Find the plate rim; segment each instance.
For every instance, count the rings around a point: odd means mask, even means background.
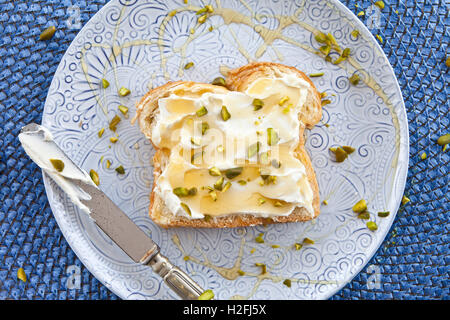
[[[404,98],[395,72],[388,58],[380,45],[366,25],[346,6],[338,0],[325,0],[329,3],[337,7],[337,9],[345,12],[347,16],[351,16],[354,23],[368,35],[378,52],[386,60],[390,73],[394,76],[396,89],[400,95],[401,109],[392,111],[398,114],[399,112],[405,120],[405,129],[404,144],[405,150],[403,154],[399,152],[399,157],[403,156],[402,160],[405,160],[406,167],[406,172],[397,179],[404,177],[398,184],[399,186],[398,190],[404,192],[406,185],[409,169],[410,153],[410,147],[409,126]],[[110,291],[123,300],[128,298],[121,292],[114,290],[113,287],[107,284],[102,272],[98,269],[88,266],[88,261],[80,253],[77,247],[67,239],[65,229],[61,227],[61,217],[55,214],[55,203],[49,200],[53,191],[50,185],[50,179],[41,169],[47,199],[55,219],[60,230],[69,246],[86,269],[101,283]],[[331,290],[324,296],[323,300],[329,299],[344,288],[348,284],[353,281],[356,276],[360,274],[363,269],[367,267],[386,239],[396,219],[401,203],[401,198],[396,199],[395,213],[383,233],[378,244],[374,246],[371,253],[367,255],[367,262],[358,267],[347,280],[342,282]],[[84,26],[80,29],[65,51],[52,78],[44,104],[42,115],[44,115],[44,111],[48,101],[50,90],[55,80],[55,74],[59,69],[67,53],[75,44],[77,38],[81,37],[83,29],[89,25],[97,16],[101,15],[101,11],[120,2],[120,0],[111,0],[100,8],[95,14],[91,16]],[[398,128],[400,137],[402,132]],[[42,117],[41,124],[45,121]]]

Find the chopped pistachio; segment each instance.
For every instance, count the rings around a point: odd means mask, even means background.
[[[326,56],[328,56],[331,50],[331,47],[328,45],[324,45],[326,46],[321,46],[319,49],[321,53],[322,53]]]
[[[385,5],[383,1],[377,1],[374,3],[375,5],[376,6],[382,10],[384,9]]]
[[[226,85],[226,82],[224,78],[222,77],[218,77],[216,78],[212,81],[212,83],[213,85],[224,86]]]
[[[105,130],[103,127],[102,129],[100,129],[98,133],[98,137],[101,138]]]
[[[279,102],[278,104],[281,106],[282,106],[290,99],[289,96],[284,96]]]
[[[330,33],[328,33],[327,36],[327,41],[328,39],[330,43],[335,46],[338,46],[338,44],[334,36]]]
[[[291,107],[294,105],[290,104],[289,105],[282,110],[282,111],[284,114],[288,114],[289,113],[291,108]]]
[[[345,48],[342,53],[341,55],[344,59],[345,58],[349,57],[351,52],[350,48]]]
[[[271,247],[275,249],[278,248],[280,248],[280,246],[278,245],[272,245]]]
[[[256,111],[262,109],[264,105],[264,103],[261,99],[257,99],[257,98],[253,100],[252,104],[254,107],[254,111]]]
[[[450,144],[450,133],[447,133],[447,134],[440,136],[437,141],[438,145],[443,146],[447,144]]]
[[[357,218],[366,220],[370,219],[370,213],[368,211],[364,211],[364,212],[359,213],[357,217]]]
[[[359,83],[360,79],[359,75],[355,73],[355,74],[352,75],[349,79],[350,83],[356,86]]]
[[[256,142],[248,147],[247,154],[248,158],[250,158],[254,156],[259,152],[260,146],[260,142]]]
[[[185,261],[189,261],[190,259],[190,257],[188,256],[184,256],[183,259]]]
[[[56,170],[56,171],[61,172],[63,171],[65,166],[63,161],[59,159],[49,159],[52,165]]]
[[[325,205],[328,205],[328,201],[327,200],[323,200],[323,202],[321,202]]]
[[[261,273],[262,274],[266,274],[267,272],[267,268],[265,264],[261,263],[255,263],[255,266],[260,267],[262,268]]]
[[[255,239],[256,242],[259,243],[264,243],[264,241],[262,235],[258,235]]]
[[[238,176],[242,173],[243,169],[243,167],[234,167],[236,168],[231,168],[226,170],[225,172],[225,176],[229,179],[232,179]]]
[[[196,13],[197,15],[201,15],[207,12],[207,8],[206,7],[199,9]]]
[[[51,26],[46,29],[40,34],[40,40],[50,40],[54,35],[56,31],[56,27],[55,26]]]
[[[450,58],[449,56],[446,60],[446,64],[445,62],[446,66],[450,68]]]
[[[289,279],[285,279],[283,282],[284,285],[290,288],[291,288],[291,280]]]
[[[215,27],[211,26],[208,28],[209,32],[211,32],[215,29],[213,28]]]
[[[172,17],[176,15],[177,14],[177,10],[173,10],[171,11],[170,11],[168,15],[170,16],[168,17]]]
[[[326,97],[328,94],[325,92],[321,92],[320,95],[321,100],[322,99]]]
[[[241,185],[245,185],[248,183],[244,180],[240,180],[237,182]]]
[[[102,87],[105,89],[109,87],[110,85],[110,84],[106,79],[102,79]]]
[[[427,158],[427,155],[424,151],[420,156],[421,159],[424,160]]]
[[[279,138],[277,132],[272,128],[268,128],[267,131],[267,144],[270,146],[275,145],[279,142]]]
[[[99,176],[97,172],[95,170],[91,169],[90,172],[90,176],[93,182],[98,186],[100,183]]]
[[[320,43],[325,43],[327,41],[327,37],[324,33],[320,32],[315,35],[315,40]]]
[[[355,150],[356,149],[350,146],[342,146],[342,149],[348,154],[352,154]]]
[[[195,29],[193,28],[191,28],[190,31],[191,34],[194,34],[195,33]]]
[[[365,14],[365,12],[364,11],[360,11],[357,15],[358,16],[364,16]]]
[[[263,198],[259,198],[258,200],[258,204],[261,205],[265,203],[267,201]]]
[[[128,96],[131,92],[130,90],[124,87],[121,87],[119,90],[119,96],[123,97]]]
[[[319,72],[317,73],[313,73],[309,74],[309,77],[320,77],[324,75],[324,72]]]
[[[401,202],[403,206],[404,205],[408,203],[409,201],[410,203],[410,199],[408,197],[404,196],[403,197]]]
[[[120,112],[124,115],[127,115],[129,110],[129,108],[123,105],[119,105],[118,108]]]
[[[206,122],[202,122],[201,125],[201,129],[202,135],[205,135],[206,131],[210,128],[208,123]]]
[[[201,144],[201,138],[197,137],[191,137],[191,140],[190,140],[193,145],[200,146]]]
[[[231,116],[227,108],[225,107],[227,106],[222,106],[221,113],[222,120],[225,121],[229,120]]]
[[[306,237],[305,239],[304,237],[303,243],[308,244],[314,244],[315,243],[314,240],[311,239]]]
[[[26,282],[27,281],[27,277],[25,272],[23,268],[19,268],[17,271],[17,278],[23,282]]]
[[[210,191],[209,194],[213,201],[217,201],[217,195],[216,191]]]
[[[224,178],[222,175],[214,184],[214,188],[217,190],[221,191],[223,187],[224,179]]]
[[[348,155],[341,147],[337,147],[335,148],[330,148],[329,150],[334,153],[335,157],[335,161],[338,162],[343,162],[348,156]]]
[[[382,36],[378,34],[376,35],[375,35],[377,39],[378,39],[380,43],[383,43],[384,41],[382,37],[380,37]]]
[[[367,204],[365,200],[363,199],[362,199],[356,203],[352,208],[353,212],[358,213],[359,213],[363,212],[367,210]]]
[[[180,202],[180,205],[189,216],[191,216],[191,211],[188,205],[187,204],[182,202],[181,204]]]
[[[300,250],[303,246],[302,244],[296,243],[295,242],[294,246],[296,250]]]
[[[237,271],[240,276],[244,276],[245,274],[245,272],[239,269],[238,271]]]
[[[204,214],[204,219],[207,223],[208,222],[212,219],[212,216],[206,214],[205,216]]]
[[[367,228],[372,231],[376,231],[378,228],[377,224],[373,221],[370,221],[366,223]]]
[[[250,250],[250,254],[253,254],[256,250],[257,249],[253,248]]]
[[[280,201],[276,201],[274,204],[275,207],[282,207],[283,205]]]
[[[109,169],[111,165],[111,161],[110,160],[106,160],[106,168]]]
[[[111,121],[109,125],[109,129],[113,131],[116,131],[117,127],[117,126],[121,120],[121,118],[117,115],[115,115]]]
[[[204,291],[198,298],[198,300],[212,300],[214,298],[214,294],[213,291],[208,289],[209,290]]]
[[[125,174],[125,170],[123,166],[121,165],[114,170],[119,174]]]
[[[220,170],[217,167],[213,167],[209,169],[209,174],[212,176],[220,176],[221,174]]]
[[[224,192],[226,192],[231,186],[232,185],[231,182],[228,181],[223,187],[221,191]]]
[[[197,21],[198,21],[199,24],[203,24],[206,20],[207,19],[207,15],[206,14],[201,16],[200,16]]]
[[[201,117],[207,114],[208,112],[207,108],[204,106],[203,106],[198,110],[196,111],[196,115],[199,117]]]
[[[359,30],[356,29],[351,32],[352,37],[357,38],[360,34]]]
[[[390,213],[389,211],[384,211],[386,212],[378,212],[378,216],[381,217],[387,217],[391,214]]]
[[[184,69],[188,70],[189,69],[194,66],[194,63],[192,62],[188,62],[184,67]]]
[[[331,100],[327,99],[321,101],[321,105],[323,106],[327,105],[331,103]]]
[[[116,143],[118,140],[118,138],[116,137],[112,137],[109,139],[111,143]]]

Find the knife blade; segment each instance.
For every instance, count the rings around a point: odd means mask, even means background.
[[[90,216],[97,226],[117,244],[134,262],[149,266],[158,274],[162,277],[164,281],[180,298],[188,300],[196,300],[204,291],[201,287],[192,280],[187,274],[177,267],[172,264],[166,257],[161,254],[158,245],[123,212],[112,200],[95,185],[92,181],[80,178],[76,175],[72,176],[68,175],[60,178],[74,185],[85,195],[79,199],[82,205],[88,208]],[[33,123],[22,128],[21,135],[28,135],[28,138],[32,137],[28,144],[32,143],[39,146],[34,147],[43,150],[51,150],[51,154],[56,154],[60,157],[64,157],[66,164],[67,170],[78,170],[84,174],[83,177],[88,174],[84,170],[78,167],[53,140],[45,129],[39,125]],[[30,158],[45,170],[45,160],[37,159],[34,153],[25,142],[24,136],[18,136]],[[55,175],[50,175],[53,179]]]

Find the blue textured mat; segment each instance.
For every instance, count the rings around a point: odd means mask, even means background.
[[[45,99],[53,75],[66,49],[79,31],[68,27],[66,22],[73,13],[71,6],[79,6],[82,25],[108,1],[103,0],[87,1],[63,0],[27,1],[23,0],[13,1],[0,0],[0,202],[0,299],[117,299],[117,297],[96,280],[79,261],[61,234],[48,204],[40,170],[25,156],[16,137],[21,127],[30,122],[40,122]],[[407,1],[389,0],[382,12],[380,29],[371,29],[374,35],[379,33],[385,40],[382,47],[394,69],[404,96],[410,129],[410,166],[405,193],[412,201],[401,208],[387,238],[374,257],[358,276],[331,299],[449,299],[449,244],[449,152],[445,152],[435,143],[439,136],[449,132],[449,107],[448,96],[449,70],[444,63],[449,53],[449,10],[445,1]],[[69,289],[66,284],[73,264],[81,269],[80,289]],[[40,32],[51,24],[58,27],[53,39],[47,43],[38,41]],[[373,2],[365,1],[343,1],[348,8],[356,13],[368,8]],[[17,269],[23,267],[28,279],[25,284],[17,279]],[[375,287],[368,285],[374,278],[380,280],[380,285]],[[360,19],[372,27],[369,14]],[[427,160],[420,159],[421,152],[426,152]]]

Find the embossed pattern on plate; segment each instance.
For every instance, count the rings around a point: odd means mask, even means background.
[[[312,51],[318,47],[311,32],[298,24],[287,25],[282,31],[282,37],[262,49],[264,43],[257,31],[243,23],[225,24],[219,15],[212,16],[196,30],[194,40],[186,42],[199,17],[192,11],[178,12],[165,26],[164,35],[159,34],[160,27],[169,12],[180,7],[180,1],[111,1],[90,20],[75,39],[63,58],[52,82],[45,106],[43,124],[51,130],[60,146],[83,168],[96,170],[100,176],[100,187],[141,227],[161,246],[162,252],[176,264],[187,270],[202,287],[213,289],[219,299],[239,298],[262,299],[323,299],[330,296],[354,277],[367,262],[382,242],[395,216],[405,183],[408,161],[408,133],[406,116],[400,91],[388,61],[371,35],[352,13],[337,1],[236,1],[220,1],[222,7],[231,9],[251,18],[252,23],[270,29],[279,27],[279,15],[291,15],[303,23],[325,32],[332,32],[341,46],[351,48],[354,61],[373,78],[377,92],[363,83],[353,86],[348,81],[349,71],[326,62]],[[220,230],[208,229],[200,230],[188,229],[164,230],[152,223],[147,214],[152,183],[152,147],[136,127],[124,118],[118,126],[119,142],[111,145],[108,140],[113,134],[107,129],[100,140],[97,135],[98,129],[105,127],[118,110],[120,104],[129,106],[130,119],[135,114],[134,103],[153,86],[180,79],[207,82],[220,75],[219,66],[237,67],[248,63],[248,59],[279,62],[296,67],[306,73],[325,72],[323,77],[313,79],[319,90],[327,92],[331,103],[324,107],[323,121],[308,133],[307,144],[319,182],[321,199],[328,199],[318,219],[312,222]],[[99,280],[120,297],[131,299],[171,299],[175,297],[148,268],[135,265],[85,216],[74,207],[49,178],[45,176],[45,184],[50,204],[60,227],[70,245],[84,264]],[[361,198],[367,199],[373,219],[380,227],[375,233],[367,229],[364,221],[357,219],[350,207]],[[334,163],[327,149],[337,145],[353,145],[357,150],[343,163]],[[249,274],[231,280],[221,275],[227,268],[236,271],[235,262],[240,262],[239,268]],[[305,237],[313,238],[316,242],[297,251],[291,246]],[[267,263],[268,279],[258,276],[260,271],[254,262]],[[121,99],[116,93],[120,86],[131,88],[131,95]],[[99,85],[101,78],[110,79],[111,86],[104,91]],[[375,212],[388,210],[392,213],[388,218],[378,218]],[[126,169],[125,175],[118,175],[113,169],[121,164]],[[254,238],[263,231],[265,244],[255,243]],[[287,288],[282,283],[285,278],[292,278],[292,288]],[[350,34],[355,27],[362,35],[356,40]],[[186,62],[194,62],[195,66],[187,71],[182,68]],[[183,253],[173,240],[174,236],[179,238]],[[389,99],[389,103],[379,95],[382,90]],[[111,169],[106,169],[106,159],[112,162]],[[193,258],[187,261],[182,258],[186,254]],[[215,27],[213,31],[207,30],[211,24]]]

